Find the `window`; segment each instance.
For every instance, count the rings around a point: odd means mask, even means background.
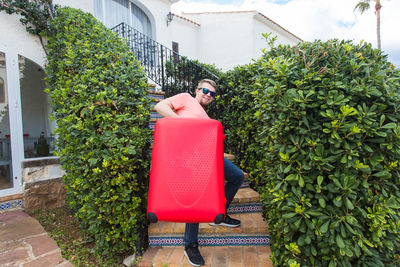
[[[128,0],[94,0],[94,12],[96,17],[101,21],[109,28],[114,27],[123,22],[131,26],[140,32],[151,38],[152,38],[152,30],[151,23],[148,17],[143,10],[133,3]]]
[[[106,10],[105,19],[105,25],[110,28],[111,28],[123,22],[127,24],[130,24],[129,4],[129,0],[106,0],[105,3],[105,12]]]
[[[135,4],[131,3],[132,23],[133,28],[137,29],[140,32],[151,38],[152,36],[151,24],[149,19],[145,13],[137,6]]]
[[[176,42],[172,42],[173,58],[175,64],[178,64],[179,62],[179,44]]]

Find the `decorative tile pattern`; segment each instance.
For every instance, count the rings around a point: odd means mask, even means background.
[[[269,246],[270,242],[269,236],[222,236],[218,237],[217,235],[213,237],[199,237],[199,245],[204,246],[260,246]],[[170,246],[183,246],[183,237],[149,237],[149,247]]]
[[[249,181],[248,180],[244,180],[240,188],[248,188],[249,186]]]
[[[164,95],[149,94],[148,97],[151,99],[161,100],[164,99]]]
[[[5,211],[10,209],[19,208],[17,207],[22,207],[22,201],[21,199],[19,200],[13,200],[5,202],[0,203],[0,211]]]
[[[260,203],[255,203],[253,204],[242,204],[230,205],[230,206],[227,211],[230,214],[247,213],[251,213],[262,212],[262,204]]]
[[[151,112],[150,114],[150,118],[153,119],[163,118],[162,117],[158,112]]]

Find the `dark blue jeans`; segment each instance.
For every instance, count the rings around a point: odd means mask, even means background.
[[[226,181],[225,184],[225,191],[226,203],[225,210],[227,210],[230,204],[238,190],[243,182],[244,176],[243,172],[235,165],[230,161],[224,158],[224,177]],[[198,242],[199,223],[187,223],[185,227],[184,244],[185,246],[193,242]]]

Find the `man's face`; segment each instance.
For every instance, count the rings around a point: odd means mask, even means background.
[[[215,98],[210,95],[212,91],[213,92],[215,93],[215,88],[211,85],[208,83],[204,82],[200,84],[199,88],[196,89],[196,94],[195,98],[203,107],[207,107],[214,99]],[[206,93],[208,94],[206,94],[202,91],[206,91],[211,91],[209,92]],[[204,89],[203,88],[207,89],[208,90],[202,90]]]

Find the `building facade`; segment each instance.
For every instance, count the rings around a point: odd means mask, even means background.
[[[42,206],[57,206],[60,200],[54,197],[55,194],[62,194],[62,179],[63,171],[60,166],[58,157],[53,154],[54,149],[53,145],[55,124],[49,118],[51,114],[48,95],[45,93],[44,70],[46,63],[46,56],[38,37],[26,32],[25,27],[19,22],[19,16],[0,12],[0,54],[0,211],[13,207],[22,205],[33,209]],[[262,47],[267,46],[260,33],[269,32],[278,37],[278,43],[295,44],[301,40],[257,11],[173,14],[171,12],[171,5],[178,0],[52,0],[55,4],[77,8],[92,14],[110,29],[122,22],[131,26],[159,43],[188,58],[215,65],[224,70],[230,69],[236,65],[250,63],[252,58],[260,57]],[[36,199],[30,195],[41,195]]]

